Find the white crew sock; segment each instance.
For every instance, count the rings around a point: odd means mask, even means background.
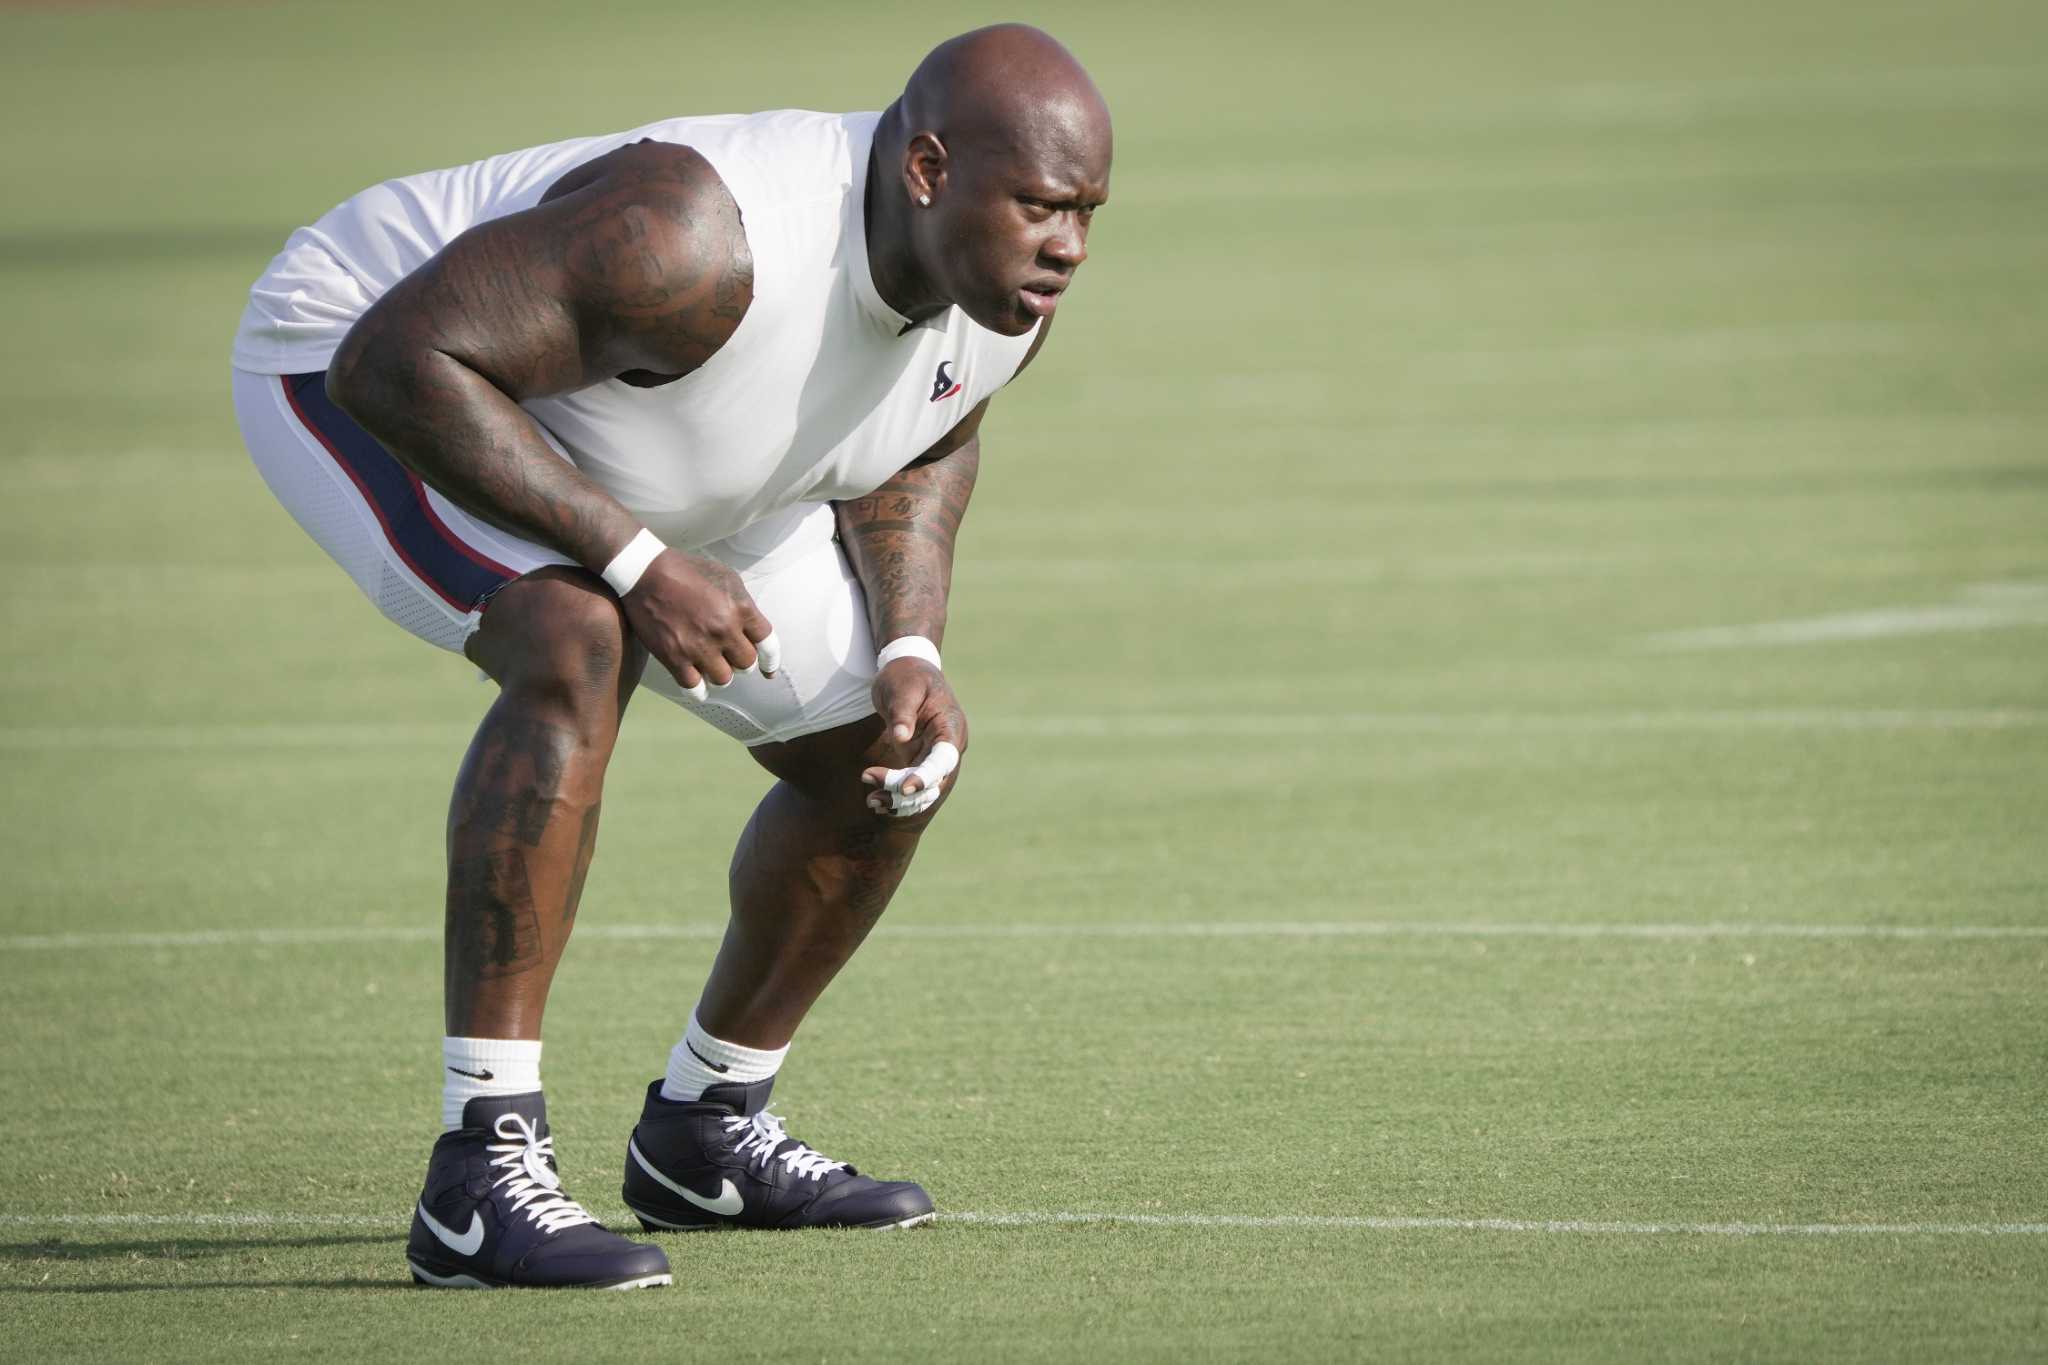
[[[679,1102],[697,1101],[707,1087],[722,1084],[746,1084],[764,1080],[777,1073],[789,1049],[788,1045],[774,1051],[749,1048],[714,1038],[701,1027],[693,1009],[686,1032],[672,1050],[661,1092],[663,1099]]]
[[[471,1098],[523,1094],[540,1090],[539,1064],[543,1044],[537,1040],[515,1040],[457,1037],[443,1037],[443,1130],[461,1128],[464,1104]]]

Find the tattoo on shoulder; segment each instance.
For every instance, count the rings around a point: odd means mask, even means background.
[[[614,153],[606,170],[585,187],[586,199],[570,220],[559,242],[560,260],[573,297],[589,319],[603,355],[595,369],[612,357],[635,363],[619,366],[671,377],[697,369],[729,339],[752,303],[753,262],[739,208],[711,165],[691,149],[664,144],[637,144]]]

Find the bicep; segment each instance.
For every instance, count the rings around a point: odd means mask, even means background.
[[[448,355],[517,400],[566,392],[636,369],[676,376],[697,368],[730,336],[751,299],[751,264],[736,207],[708,164],[686,148],[626,148],[603,159],[596,175],[588,167],[569,173],[581,181],[526,210],[472,227],[385,295],[364,319],[365,342]]]

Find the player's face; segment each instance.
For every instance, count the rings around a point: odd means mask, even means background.
[[[978,324],[1005,335],[1021,335],[1055,312],[1062,294],[1087,256],[1087,241],[1094,213],[1109,197],[1110,150],[1105,137],[1094,147],[1072,137],[1055,137],[1039,150],[1016,145],[985,156],[954,156],[949,163],[941,248],[945,285],[952,300]]]

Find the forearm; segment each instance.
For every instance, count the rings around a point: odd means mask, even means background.
[[[877,644],[908,635],[922,635],[937,643],[943,640],[956,539],[979,470],[978,438],[971,438],[945,456],[904,470],[868,496],[836,504],[842,545],[866,595],[871,628]]]
[[[421,479],[466,510],[521,537],[543,544],[592,569],[603,567],[640,529],[640,522],[613,497],[554,452],[522,408],[486,378],[447,353],[429,350],[405,356],[388,356],[345,347],[329,374],[329,395]]]

